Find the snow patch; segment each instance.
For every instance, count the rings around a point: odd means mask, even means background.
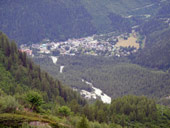
[[[60,66],[60,73],[63,73],[64,66]]]
[[[58,58],[54,56],[51,56],[51,58],[54,64],[56,64],[58,60]]]
[[[148,14],[143,15],[147,18],[150,18],[152,16]]]
[[[97,99],[95,98],[100,97],[104,104],[105,103],[110,104],[111,102],[111,96],[110,98],[107,94],[103,93],[103,91],[93,86],[93,84],[89,82],[84,80],[83,78],[82,81],[83,82],[87,84],[87,85],[91,85],[89,86],[94,90],[91,92],[89,92],[85,90],[81,90],[80,94],[83,95],[84,95],[85,98],[90,99]]]
[[[111,97],[110,97],[102,92],[103,91],[97,88],[93,87],[91,87],[95,90],[95,94],[100,97],[102,98],[100,99],[104,102],[102,103],[106,103],[110,104],[111,102]]]
[[[85,95],[83,96],[87,99],[96,99],[97,98],[95,94],[87,91],[85,90],[81,90],[80,94],[83,95]]]
[[[89,82],[84,80],[83,78],[82,81],[83,82],[87,83],[86,84],[91,86],[92,88],[93,84]]]

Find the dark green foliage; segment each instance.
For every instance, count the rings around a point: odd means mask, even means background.
[[[144,128],[149,127],[153,128],[162,127],[168,128],[170,125],[170,109],[163,106],[157,106],[154,100],[148,99],[144,96],[140,97],[134,96],[127,96],[113,100],[111,105],[105,104],[100,101],[96,101],[94,104],[90,105],[87,104],[83,107],[81,106],[85,104],[85,101],[80,98],[79,95],[68,88],[63,86],[59,80],[54,81],[47,73],[40,70],[40,67],[36,66],[25,54],[17,50],[15,45],[9,42],[7,38],[4,34],[0,33],[0,67],[2,75],[0,73],[0,86],[2,90],[0,93],[3,97],[3,91],[8,94],[15,94],[17,93],[22,94],[29,90],[39,90],[37,91],[43,94],[41,95],[36,92],[28,93],[27,98],[31,102],[33,107],[42,105],[42,95],[47,104],[44,108],[44,111],[50,111],[46,113],[51,113],[50,109],[53,107],[50,103],[50,101],[55,105],[61,105],[61,104],[70,106],[69,110],[69,108],[65,106],[60,108],[60,115],[69,117],[70,113],[70,109],[74,112],[80,115],[86,115],[89,120],[93,121],[95,120],[101,123],[104,122],[109,124],[111,128],[118,127],[139,127]],[[116,62],[108,57],[107,59],[96,58],[87,64],[80,60],[76,61],[70,61],[70,66],[77,65],[78,69],[84,73],[90,74],[86,76],[77,74],[80,78],[80,80],[84,78],[90,81],[101,81],[107,82],[110,77],[113,78],[114,82],[123,85],[123,84],[118,81],[125,81],[126,85],[124,86],[116,86],[118,90],[114,91],[120,90],[121,94],[119,95],[124,95],[129,93],[132,93],[140,95],[144,93],[150,96],[163,96],[169,92],[169,74],[164,72],[148,70],[139,66],[132,64],[128,64],[128,60],[124,59],[118,61],[120,62]],[[37,121],[49,123],[51,125],[55,127],[59,127],[59,124],[55,121],[51,120],[47,117],[43,117],[42,115],[33,115],[24,113],[26,114],[0,114],[0,126],[7,126],[16,127],[20,126],[25,122]],[[3,108],[2,111],[7,112],[15,112],[16,106],[14,103],[18,103],[12,97],[5,99],[5,95],[0,101],[0,108]],[[89,123],[85,116],[83,116],[77,126],[79,128],[89,128]],[[105,73],[107,74],[106,69],[112,74],[107,77],[106,78]],[[154,86],[151,86],[150,80],[153,80]],[[96,70],[100,67],[102,74]],[[94,78],[95,74],[99,75],[99,78]],[[101,68],[97,63],[103,64]],[[111,94],[110,88],[106,88]],[[100,77],[100,74],[104,75],[105,77]],[[115,67],[110,68],[110,65],[115,66]],[[132,83],[134,84],[131,86],[127,86]],[[126,64],[122,64],[122,62],[126,62]],[[141,84],[144,86],[136,86]],[[129,80],[130,76],[133,79]],[[84,69],[80,67],[84,66]],[[135,89],[139,89],[136,92]],[[90,69],[85,69],[88,67]],[[95,68],[94,65],[94,61],[95,63]],[[141,82],[140,80],[144,80]],[[1,107],[4,105],[5,107]],[[7,109],[3,109],[6,107]],[[8,101],[10,102],[3,102]],[[56,101],[57,103],[53,102]]]
[[[78,124],[77,128],[90,128],[86,118],[84,115],[81,120]]]
[[[65,106],[62,106],[58,108],[58,111],[59,115],[67,117],[68,116],[71,114],[71,111],[69,107]]]
[[[46,38],[61,40],[65,40],[72,37],[80,37],[90,35],[95,33],[96,31],[95,27],[92,25],[91,21],[91,17],[85,8],[81,5],[80,1],[73,2],[75,1],[73,0],[60,1],[52,0],[39,0],[35,1],[33,0],[29,1],[15,0],[14,1],[8,0],[3,0],[1,1],[0,2],[0,29],[6,33],[11,38],[17,40],[18,44],[36,42],[42,41],[45,37]],[[9,20],[4,20],[7,19]]]
[[[90,107],[85,106],[84,108],[85,112],[84,112],[89,120],[96,120],[100,122],[105,122],[109,123],[111,128],[118,127],[139,127],[143,128],[148,126],[151,127],[168,127],[168,126],[170,122],[169,120],[170,112],[169,108],[162,106],[160,106],[156,105],[155,101],[151,99],[149,99],[143,96],[140,97],[136,96],[129,95],[123,97],[112,100],[112,102],[110,105],[104,104],[100,101],[96,101],[95,104],[88,106]],[[90,112],[90,116],[86,113]],[[111,124],[108,122],[112,122],[112,124]]]
[[[144,44],[144,48],[139,51],[138,53],[131,56],[130,55],[130,59],[132,59],[132,62],[139,64],[146,67],[158,69],[167,70],[170,68],[170,38],[169,33],[170,35],[170,30],[168,20],[169,16],[170,18],[170,13],[169,6],[170,8],[170,3],[168,3],[163,5],[156,15],[156,16],[151,19],[150,20],[139,27],[139,31],[141,35],[145,36],[146,40]]]
[[[164,3],[164,7],[163,5],[159,11],[158,11],[157,15],[161,17],[166,17],[170,16],[170,3],[168,2],[166,3]]]
[[[112,97],[113,98],[121,96],[130,94],[139,95],[145,95],[151,97],[159,97],[157,98],[164,97],[168,95],[169,95],[170,89],[170,77],[169,73],[157,70],[154,70],[142,67],[138,65],[129,63],[127,59],[125,58],[100,57],[88,56],[77,56],[73,57],[66,56],[62,57],[59,57],[57,64],[57,66],[53,64],[51,60],[47,58],[34,60],[36,63],[41,64],[41,67],[45,70],[49,72],[52,76],[60,78],[64,83],[72,87],[76,87],[76,88],[81,90],[84,89],[89,91],[92,89],[83,82],[82,83],[82,79],[84,79],[92,83],[96,87],[100,89],[105,93]],[[60,64],[65,66],[63,74],[59,73],[59,68]]]
[[[29,91],[31,92],[28,92],[26,96],[26,100],[31,104],[31,109],[37,111],[38,111],[38,107],[42,105],[44,103],[43,100],[42,95],[37,92],[33,91]]]
[[[127,1],[122,0],[116,1],[118,0],[92,0],[94,1],[86,0],[66,0],[62,1],[54,0],[35,0],[37,1],[31,0],[27,1],[19,0],[0,0],[0,30],[4,31],[10,38],[17,40],[18,44],[26,43],[39,42],[46,38],[60,40],[65,40],[69,38],[74,38],[87,36],[98,33],[102,33],[106,32],[117,31],[125,32],[130,30],[130,28],[134,23],[129,24],[129,22],[124,21],[128,18],[122,18],[120,15],[127,16],[138,12],[138,15],[145,14],[154,14],[154,11],[149,8],[143,13],[140,9],[145,6],[153,3],[154,4],[158,2],[158,0],[152,1],[154,0],[125,0]],[[119,16],[114,18],[109,16],[110,13],[114,15],[119,15]],[[140,10],[132,11],[136,8],[140,8],[138,9]],[[131,21],[135,21],[132,18]],[[157,8],[154,9],[157,10]]]
[[[77,102],[82,105],[85,104],[85,100],[81,99],[79,95],[75,92],[73,92],[70,88],[64,87],[63,86],[60,81],[56,80],[55,80],[45,72],[41,71],[40,67],[34,64],[26,55],[26,53],[23,53],[17,50],[17,48],[14,42],[10,43],[6,35],[1,32],[0,33],[0,74],[0,86],[3,91],[8,94],[23,93],[28,90],[31,89],[36,89],[45,93],[46,98],[44,99],[47,101],[51,101],[55,100],[57,96],[59,96],[64,99],[65,102],[69,102],[73,99],[77,99]]]
[[[101,122],[105,122],[109,125],[105,125],[104,123],[99,124],[98,122],[89,122],[85,116],[79,117],[80,118],[79,120],[74,116],[67,117],[70,121],[74,121],[78,122],[73,126],[75,127],[77,123],[77,128],[102,128],[102,126],[106,128],[115,128],[130,127],[128,128],[138,127],[142,128],[149,127],[157,128],[164,127],[168,128],[170,123],[169,119],[170,119],[170,109],[164,106],[156,105],[154,101],[143,96],[144,97],[130,96],[125,96],[125,97],[114,99],[110,105],[106,104],[101,103],[103,102],[98,101],[94,104],[90,105],[84,110],[87,112],[91,111],[89,114],[96,120]],[[64,127],[71,127],[68,125],[66,125],[57,120],[55,120],[49,116],[45,115],[40,115],[35,113],[25,112],[21,112],[19,111],[15,113],[17,114],[0,114],[0,124],[6,126],[16,127],[20,126],[25,122],[30,122],[37,121],[47,123],[52,126],[56,128],[62,125]],[[99,120],[103,118],[105,120]],[[76,119],[71,119],[71,118],[75,118]],[[56,123],[59,122],[61,123]]]
[[[0,87],[2,90],[3,91],[8,94],[14,94],[15,89],[14,86],[17,86],[17,83],[16,83],[14,78],[9,71],[5,71],[7,70],[0,64]]]
[[[109,19],[111,20],[112,24],[111,24],[114,29],[120,32],[125,32],[130,33],[131,31],[131,25],[129,20],[125,18],[124,18],[119,15],[112,13],[109,14]]]
[[[0,96],[0,113],[12,113],[16,111],[16,109],[20,108],[19,107],[19,103],[18,102],[14,97],[10,96],[3,96],[5,97]]]
[[[2,89],[0,87],[0,96],[5,96],[6,95]]]
[[[153,32],[146,33],[146,39],[145,48],[141,50],[135,55],[132,57],[132,61],[143,66],[144,66],[152,68],[161,69],[166,70],[170,68],[170,62],[169,64],[170,56],[170,36],[169,38],[170,29],[168,28],[166,29],[155,31],[153,31],[149,29],[145,29]],[[155,25],[158,26],[162,29],[163,28],[159,25]],[[154,24],[153,22],[150,23]]]
[[[142,121],[151,119],[156,121],[157,117],[156,110],[157,112],[156,103],[152,100],[150,100],[145,97],[126,96],[125,97],[116,99],[117,100],[113,100],[110,108],[111,109],[111,113],[114,113],[122,115],[122,114],[127,115],[129,116],[131,121]],[[120,118],[124,118],[126,117],[122,117]],[[115,116],[114,118],[116,118]]]

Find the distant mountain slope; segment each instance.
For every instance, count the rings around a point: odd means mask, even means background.
[[[41,59],[36,59],[34,60],[35,62],[40,64],[43,69],[44,69],[54,76],[60,78],[64,83],[80,90],[84,89],[90,91],[90,87],[82,82],[82,78],[92,83],[96,87],[100,89],[105,93],[112,97],[113,98],[129,94],[141,95],[145,95],[147,96],[160,98],[161,97],[168,96],[170,92],[170,74],[162,71],[158,71],[145,68],[143,68],[139,65],[131,64],[126,60],[115,59],[111,58],[98,57],[88,56],[81,56],[69,57],[65,56],[67,57],[59,57],[57,64],[58,65],[54,65],[51,60],[47,58]],[[59,72],[59,68],[60,64],[65,66],[62,74]]]
[[[159,0],[144,0],[146,1],[138,0],[119,0],[121,1],[113,0],[63,0],[31,0],[27,1],[19,0],[0,0],[0,29],[8,35],[11,39],[15,39],[19,44],[25,43],[38,42],[45,38],[55,39],[60,40],[64,40],[70,38],[77,37],[81,37],[91,35],[95,33],[101,33],[113,31],[121,31],[125,32],[128,30],[124,27],[130,28],[132,24],[126,21],[128,19],[119,15],[126,15],[127,16],[131,14],[129,12],[136,8],[141,8],[144,6],[149,5],[153,3],[157,3]],[[141,12],[138,9],[138,16],[146,13]],[[110,17],[110,15],[118,15],[117,17]],[[120,27],[114,27],[118,25]],[[150,12],[148,8],[148,13]],[[132,12],[135,13],[135,11]]]
[[[74,2],[74,0],[66,0],[62,1],[50,0],[31,0],[27,1],[19,0],[1,0],[0,3],[0,30],[1,30],[6,33],[11,38],[16,40],[20,43],[36,42],[40,41],[45,38],[56,39],[64,40],[64,39],[73,37],[86,36],[95,33],[96,31],[91,22],[90,21],[91,17],[80,3],[79,1]]]
[[[145,48],[140,50],[138,53],[133,56],[131,56],[134,63],[140,64],[140,65],[152,68],[156,68],[166,70],[170,69],[170,28],[170,3],[168,4],[167,4],[160,9],[156,16],[147,22],[143,24],[140,28],[140,33],[146,37],[145,46]]]
[[[110,12],[112,11],[119,14],[129,14],[127,13],[137,8],[140,8],[145,6],[148,5],[158,2],[160,1],[158,0],[144,0],[146,1],[138,0],[125,0],[127,1],[121,0],[104,0],[106,1],[100,0],[92,0],[94,1],[88,0],[81,0],[81,1],[85,6],[91,13],[96,14],[96,11],[100,11],[101,12],[106,13],[110,11]]]
[[[152,34],[147,35],[146,45],[144,49],[142,49],[139,53],[135,55],[135,59],[134,62],[143,66],[149,67],[152,68],[156,68],[166,70],[170,69],[170,35],[170,29],[165,29],[165,30],[152,33]]]
[[[123,16],[127,16],[133,14],[134,16],[136,12],[137,15],[148,14],[154,14],[155,9],[153,10],[152,11],[152,6],[157,7],[157,2],[161,2],[158,0],[144,0],[146,1],[140,0],[104,0],[106,1],[100,0],[81,0],[84,6],[92,16],[92,20],[93,24],[97,27],[100,32],[107,31],[113,31],[114,29],[114,27],[112,28],[111,22],[115,23],[108,17],[110,13],[113,13],[118,14]],[[147,11],[143,11],[143,7],[147,6]],[[120,24],[119,27],[122,27]],[[116,19],[113,20],[117,21]],[[149,4],[151,6],[148,6]]]

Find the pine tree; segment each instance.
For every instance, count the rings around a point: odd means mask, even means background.
[[[90,128],[86,117],[84,115],[81,120],[78,124],[77,128]]]
[[[14,41],[11,41],[11,53],[13,57],[14,53],[17,53],[17,47]]]

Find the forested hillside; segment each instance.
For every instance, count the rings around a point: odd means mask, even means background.
[[[62,99],[66,102],[77,99],[78,102],[83,104],[84,101],[75,93],[70,89],[63,86],[60,81],[56,80],[55,80],[45,72],[40,69],[40,67],[34,64],[31,59],[28,58],[25,53],[18,51],[17,47],[14,41],[10,42],[6,35],[1,32],[0,33],[0,57],[1,77],[0,86],[3,91],[8,94],[22,93],[27,91],[31,89],[34,89],[42,91],[47,101],[52,101],[56,99],[57,97]]]
[[[0,3],[0,29],[6,33],[11,38],[17,40],[18,43],[38,42],[45,38],[65,40],[65,39],[73,37],[85,36],[96,33],[96,28],[92,25],[91,21],[91,17],[89,14],[80,3],[80,1],[68,0],[63,1],[49,0],[35,0],[37,1],[31,0],[27,1],[17,0],[1,0]]]
[[[160,69],[167,70],[170,68],[170,61],[169,63],[170,57],[170,39],[169,35],[170,33],[170,29],[168,28],[163,30],[154,32],[147,35],[147,38],[145,48],[141,50],[138,54],[135,55],[135,61],[136,63],[147,67]]]
[[[93,104],[89,104],[84,101],[77,93],[66,87],[62,85],[60,81],[55,80],[45,72],[43,71],[28,58],[25,53],[19,52],[14,41],[9,41],[6,35],[1,32],[0,35],[0,127],[24,128],[27,127],[34,128],[32,127],[37,127],[64,128],[106,128],[110,128],[114,127],[118,128],[129,127],[131,128],[136,127],[168,127],[170,123],[169,121],[170,117],[170,109],[164,106],[157,105],[155,101],[146,97],[128,96],[112,100],[112,104],[105,104],[100,101],[97,101]]]
[[[57,65],[53,64],[51,58],[34,58],[34,61],[39,64],[41,64],[41,67],[50,73],[52,76],[60,78],[66,84],[81,90],[82,89],[89,90],[89,86],[88,86],[82,82],[82,78],[94,84],[94,86],[99,88],[101,89],[107,94],[113,98],[129,94],[142,95],[144,95],[152,97],[156,97],[158,98],[168,96],[170,91],[170,74],[162,71],[145,68],[135,64],[131,64],[127,59],[127,58],[96,57],[90,56],[77,56],[73,57],[66,56],[62,57],[59,57],[59,59],[57,63]],[[64,65],[65,66],[63,72],[64,73],[60,73],[59,70],[60,65]]]
[[[102,33],[115,31],[122,32],[129,32],[132,26],[140,23],[140,19],[133,17],[132,19],[126,18],[133,13],[138,12],[139,17],[145,14],[154,14],[156,10],[159,8],[160,4],[158,0],[144,0],[146,1],[138,0],[139,1],[133,0],[129,0],[125,1],[121,0],[120,1],[112,0],[92,0],[94,1],[88,0],[65,0],[61,1],[57,0],[35,0],[37,1],[31,0],[27,1],[19,0],[0,0],[0,29],[8,35],[11,39],[15,39],[18,44],[28,43],[32,43],[32,42],[36,43],[41,41],[45,38],[48,38],[52,40],[65,40],[71,38],[83,37],[98,33]],[[143,12],[143,6],[145,9],[145,5],[148,10],[145,12]],[[155,8],[152,10],[149,8]]]
[[[170,123],[170,35],[170,4],[169,0],[0,0],[0,128],[101,128],[170,128]],[[121,45],[118,47],[117,42],[129,43],[129,45]],[[100,54],[93,54],[94,51],[99,52],[95,48],[103,50]],[[86,55],[82,54],[86,49],[86,53],[93,53]],[[135,44],[140,47],[135,48],[131,43]],[[31,53],[29,57],[27,55],[29,51]],[[127,50],[125,55],[123,50]],[[16,46],[20,46],[21,50]]]
[[[169,24],[170,22],[169,20],[170,16],[170,4],[166,4],[160,9],[156,16],[147,22],[145,23],[140,27],[139,28],[140,33],[145,36],[146,40],[144,45],[145,45],[144,49],[142,49],[136,54],[132,56],[131,57],[134,63],[140,64],[140,65],[152,68],[167,70],[170,68],[170,36],[169,38],[170,30]]]

